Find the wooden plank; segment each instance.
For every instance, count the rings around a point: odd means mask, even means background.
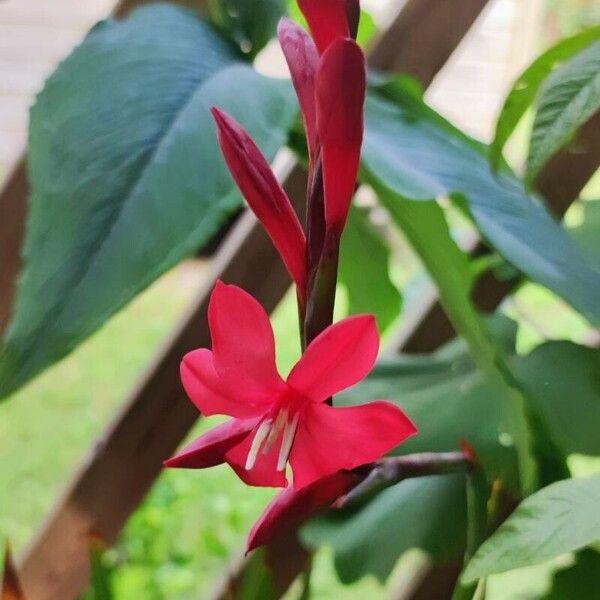
[[[0,335],[8,323],[16,289],[17,277],[21,267],[20,250],[25,228],[26,206],[26,200],[28,193],[28,188],[25,159],[21,159],[9,177],[0,197]]]

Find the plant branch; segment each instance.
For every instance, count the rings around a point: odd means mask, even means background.
[[[442,474],[463,473],[468,473],[476,468],[476,460],[465,452],[455,451],[457,452],[423,453],[394,457],[386,457],[374,463],[355,469],[356,473],[364,476],[363,480],[345,495],[339,498],[334,504],[334,508],[344,508],[360,503],[369,496],[406,479]]]

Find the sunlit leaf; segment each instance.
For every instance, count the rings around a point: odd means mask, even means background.
[[[560,62],[570,58],[576,53],[600,37],[600,26],[591,28],[561,41],[538,57],[517,79],[506,98],[497,121],[495,135],[490,147],[490,160],[493,166],[497,169],[500,165],[502,149],[522,117],[533,102],[540,87],[545,79]]]
[[[573,58],[556,69],[543,84],[536,102],[536,110],[527,162],[527,180],[532,181],[540,170],[552,156],[571,141],[580,127],[600,109],[600,40],[591,45]]]
[[[541,563],[568,552],[578,550],[600,540],[600,518],[598,508],[600,504],[600,475],[588,478],[567,480],[554,483],[525,499],[501,527],[479,549],[469,564],[462,578],[467,582],[495,573],[500,573],[517,568]]]

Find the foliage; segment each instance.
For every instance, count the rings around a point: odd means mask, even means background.
[[[214,152],[214,126],[208,108],[217,103],[240,116],[271,159],[283,142],[296,110],[286,85],[263,77],[241,62],[239,54],[209,26],[187,10],[160,5],[140,9],[124,22],[109,20],[98,25],[50,78],[32,110],[29,153],[31,191],[25,251],[25,265],[12,322],[5,337],[0,366],[0,397],[8,394],[55,361],[65,355],[158,276],[209,241],[230,213],[241,203],[220,156]]]
[[[562,42],[545,53],[521,75],[504,104],[491,148],[471,139],[427,106],[416,85],[405,78],[371,77],[360,182],[371,186],[391,220],[384,231],[373,227],[366,210],[353,206],[342,245],[339,282],[347,289],[350,312],[375,312],[382,330],[397,321],[406,292],[392,284],[390,240],[402,232],[436,285],[444,311],[461,339],[432,354],[415,357],[397,356],[382,360],[369,379],[335,398],[337,406],[356,406],[372,398],[388,398],[408,413],[421,431],[394,454],[457,451],[463,438],[474,449],[478,482],[478,533],[488,537],[478,549],[472,522],[473,476],[435,475],[403,481],[351,507],[325,512],[302,530],[303,541],[312,546],[332,545],[338,574],[347,583],[369,574],[387,580],[402,553],[419,547],[438,565],[470,558],[461,580],[465,583],[576,552],[574,565],[556,572],[548,598],[587,597],[599,555],[589,547],[600,539],[597,516],[600,476],[565,480],[570,454],[600,455],[599,350],[566,341],[550,341],[521,357],[515,350],[515,326],[503,319],[483,320],[470,297],[478,278],[494,260],[476,263],[461,247],[446,203],[451,200],[490,248],[508,262],[521,281],[533,281],[561,297],[593,325],[600,325],[600,258],[597,233],[598,201],[583,204],[582,224],[568,232],[555,220],[533,188],[537,174],[600,108],[598,26]],[[208,108],[217,103],[244,124],[270,161],[298,123],[289,84],[260,76],[248,61],[267,43],[287,3],[277,0],[259,3],[213,0],[210,9],[213,26],[190,11],[161,4],[138,10],[126,20],[101,22],[50,78],[32,110],[28,159],[31,187],[24,265],[15,312],[0,355],[0,396],[6,396],[72,350],[166,270],[207,243],[241,201],[217,152]],[[175,597],[193,590],[201,553],[210,572],[229,552],[256,507],[216,498],[227,506],[180,521],[183,478],[163,478],[115,552],[92,556],[97,598],[142,591],[145,598]],[[501,149],[530,105],[535,112],[525,183],[502,161]],[[255,596],[265,597],[269,582],[261,554],[254,554],[249,585]],[[168,552],[162,533],[168,529],[180,538],[177,552]],[[504,518],[502,502],[521,504],[494,534],[493,528]],[[363,42],[375,32],[374,23],[365,17],[359,34]],[[124,563],[139,569],[120,570]]]
[[[490,147],[490,160],[496,169],[500,165],[502,149],[513,132],[522,117],[533,102],[541,86],[546,78],[560,62],[568,59],[594,41],[600,37],[600,27],[594,27],[562,40],[539,57],[518,77],[506,98],[497,121],[495,135]]]
[[[463,576],[464,581],[472,581],[487,575],[542,562],[571,551],[581,549],[600,539],[600,526],[597,509],[600,498],[600,476],[567,480],[554,483],[526,499],[498,530],[479,549],[468,566]]]
[[[600,109],[600,41],[596,41],[569,61],[557,68],[546,80],[540,90],[536,105],[536,110],[527,164],[527,180],[531,181],[552,156],[574,138],[578,129]]]

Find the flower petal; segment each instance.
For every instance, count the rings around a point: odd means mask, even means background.
[[[166,467],[183,468],[204,468],[214,466],[225,462],[225,452],[241,442],[256,425],[259,419],[233,419],[212,429],[185,447],[181,452],[164,463]]]
[[[212,112],[217,125],[219,142],[224,157],[233,177],[253,212],[261,222],[281,256],[286,267],[299,289],[303,298],[306,282],[305,249],[306,243],[305,236],[299,220],[285,192],[277,180],[268,162],[246,131],[231,117],[217,108],[213,108]]]
[[[364,110],[366,79],[365,61],[363,53],[359,46],[352,39],[342,39],[333,43],[323,55],[317,74],[315,87],[317,112],[317,127],[322,156],[325,199],[325,219],[328,228],[341,232],[345,222],[355,187],[359,165],[364,125]]]
[[[372,369],[376,359],[379,347],[379,338],[374,317],[370,315],[357,315],[345,319],[327,328],[311,342],[298,362],[289,374],[287,382],[292,388],[316,402],[322,401],[362,380]]]
[[[349,470],[376,460],[399,444],[417,431],[410,419],[394,404],[384,401],[377,401],[360,406],[335,408],[325,404],[309,404],[306,408],[299,425],[290,459],[294,475],[294,487],[299,490],[321,478],[343,469]]]
[[[322,54],[336,39],[350,36],[348,19],[349,13],[352,7],[348,7],[348,0],[298,0],[298,5],[307,21],[319,52]]]
[[[248,293],[236,286],[217,281],[211,296],[208,312],[208,316],[213,346],[213,362],[215,370],[230,395],[237,390],[242,398],[254,398],[257,403],[266,403],[275,396],[285,387],[277,371],[275,360],[275,342],[268,316],[262,306]]]
[[[267,398],[262,401],[254,395],[244,394],[244,390],[235,389],[229,393],[230,386],[228,381],[223,381],[216,372],[213,363],[213,353],[207,349],[197,349],[185,355],[180,367],[181,380],[188,396],[203,415],[208,416],[219,414],[240,418],[257,417],[264,413],[269,403]]]
[[[288,18],[284,17],[280,20],[278,28],[278,38],[287,62],[302,112],[308,145],[310,161],[313,165],[317,151],[316,112],[314,83],[319,59],[318,51],[311,37],[306,33],[304,29]]]
[[[281,444],[281,435],[266,455],[259,451],[256,461],[252,469],[248,470],[245,467],[246,463],[255,435],[260,424],[258,422],[256,427],[250,432],[235,446],[227,451],[225,458],[230,465],[243,482],[251,486],[268,487],[286,487],[288,482],[285,471],[277,471],[277,465],[278,457]]]
[[[339,472],[315,482],[299,491],[290,486],[274,498],[252,528],[248,536],[246,553],[255,548],[269,543],[275,538],[296,527],[308,518],[315,512],[330,505],[339,497],[346,493],[360,481],[360,476],[347,472]]]

